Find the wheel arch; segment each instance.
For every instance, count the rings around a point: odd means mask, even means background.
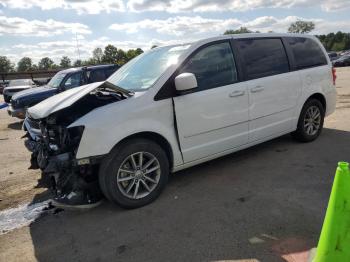
[[[113,148],[115,148],[119,145],[126,142],[126,141],[138,138],[141,138],[150,140],[158,144],[165,152],[169,161],[169,167],[172,168],[174,164],[174,156],[173,151],[171,145],[166,138],[158,133],[150,131],[143,131],[145,132],[141,132],[130,135],[124,138],[117,143]]]
[[[307,98],[305,102],[304,103],[304,104],[311,99],[315,99],[321,102],[321,103],[323,107],[325,113],[327,109],[327,104],[326,99],[324,95],[320,93],[315,93],[313,94]]]

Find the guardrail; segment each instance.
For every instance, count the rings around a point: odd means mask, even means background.
[[[63,69],[53,69],[55,70],[50,70],[42,71],[44,70],[38,71],[34,71],[20,72],[10,73],[0,72],[0,78],[3,82],[7,80],[22,79],[26,79],[30,78],[33,80],[36,78],[49,78],[53,77],[56,73],[62,70]]]

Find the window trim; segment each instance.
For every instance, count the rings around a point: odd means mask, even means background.
[[[235,50],[235,54],[236,52],[239,57],[239,66],[241,69],[243,78],[242,81],[248,81],[265,78],[268,77],[272,77],[278,75],[289,73],[293,70],[292,69],[290,58],[285,44],[283,40],[283,37],[245,37],[246,38],[241,38],[233,39],[233,43]],[[249,79],[246,71],[245,62],[242,52],[240,52],[239,43],[237,43],[241,40],[280,40],[282,44],[283,49],[285,52],[287,60],[288,66],[288,71],[283,73],[274,74],[266,76]]]
[[[190,59],[203,49],[213,45],[224,43],[228,43],[232,52],[237,74],[237,81],[233,82],[227,85],[239,83],[241,81],[241,73],[239,69],[235,54],[234,49],[232,45],[232,39],[221,39],[223,40],[218,40],[204,44],[200,46],[196,49],[180,64],[172,75],[168,79],[159,90],[155,96],[153,100],[157,101],[170,98],[193,93],[205,91],[213,89],[220,87],[221,86],[214,87],[209,89],[201,90],[193,89],[195,90],[189,90],[183,93],[182,94],[176,91],[175,86],[175,78],[187,63]]]

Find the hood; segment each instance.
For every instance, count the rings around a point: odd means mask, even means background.
[[[8,91],[8,92],[21,90],[26,89],[32,88],[32,86],[30,85],[23,85],[21,86],[11,86],[5,87],[4,91]]]
[[[63,109],[70,106],[77,101],[89,93],[103,84],[103,82],[98,82],[90,84],[79,87],[73,88],[53,96],[28,109],[28,112],[32,118],[37,119],[41,119],[46,117],[53,113]]]
[[[30,97],[43,95],[50,94],[54,94],[57,90],[56,88],[52,88],[48,86],[43,86],[41,87],[32,88],[25,90],[21,91],[15,94],[12,98],[12,100],[20,100],[30,98]]]

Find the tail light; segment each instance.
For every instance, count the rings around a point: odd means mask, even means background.
[[[336,78],[337,78],[336,74],[336,70],[333,66],[332,68],[332,72],[333,84],[336,85]]]

